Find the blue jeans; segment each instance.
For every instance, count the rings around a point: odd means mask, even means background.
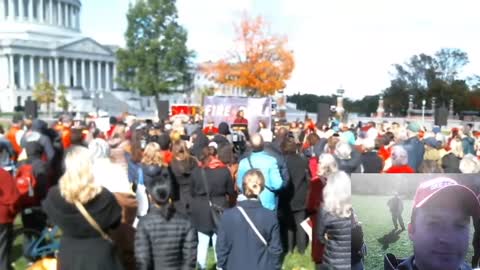
[[[206,234],[199,232],[198,231],[198,236],[197,257],[197,262],[202,270],[206,268],[208,249],[210,241],[210,236]],[[217,236],[218,235],[214,234],[211,237],[212,241],[212,245],[214,249],[215,261],[217,261],[215,250],[216,240],[217,240]]]

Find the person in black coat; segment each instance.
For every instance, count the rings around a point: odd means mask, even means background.
[[[33,187],[33,193],[35,200],[31,202],[27,205],[22,202],[22,208],[40,206],[41,201],[44,200],[47,194],[49,186],[48,167],[47,163],[41,158],[44,153],[44,147],[36,141],[26,142],[25,150],[29,159],[22,161],[22,165],[30,165],[37,184]],[[30,213],[22,211],[21,214],[23,227],[33,229],[40,231],[44,229],[46,225],[46,218],[45,214],[39,211],[34,211]]]
[[[286,140],[282,146],[285,156],[286,164],[290,177],[290,181],[284,190],[281,191],[279,198],[279,213],[280,225],[283,247],[285,251],[293,252],[294,248],[297,247],[298,251],[303,254],[307,246],[307,235],[300,225],[301,222],[306,219],[306,201],[310,179],[309,178],[308,161],[296,153],[297,146],[293,138]]]
[[[80,212],[74,204],[77,201],[83,205],[88,213],[98,224],[103,231],[107,233],[121,225],[121,208],[112,193],[96,184],[93,175],[91,155],[87,148],[74,146],[68,150],[65,160],[66,172],[59,181],[59,185],[50,189],[42,207],[52,222],[60,227],[62,234],[58,256],[59,270],[103,270],[107,269],[118,270],[124,269],[117,255],[113,244],[102,237],[99,231],[94,228]]]
[[[383,169],[383,162],[381,158],[379,156],[375,146],[375,141],[372,139],[365,139],[364,143],[363,144],[365,152],[362,153],[361,160],[363,169],[363,173],[381,173]]]
[[[235,196],[232,177],[228,167],[218,159],[215,147],[211,146],[204,149],[202,157],[202,166],[194,169],[192,173],[192,184],[191,189],[192,201],[190,205],[191,215],[191,220],[198,233],[197,261],[201,269],[205,269],[209,242],[211,237],[214,248],[217,236],[216,233],[217,229],[212,218],[205,185],[205,181],[207,182],[211,202],[217,206],[224,209],[229,207],[229,197]],[[205,180],[202,176],[202,170],[205,174]]]
[[[324,251],[322,264],[316,264],[316,269],[351,269],[351,232],[353,215],[351,201],[351,183],[350,178],[344,171],[340,171],[328,176],[326,185],[323,191],[324,200],[323,205],[320,209],[317,216],[316,231],[315,237],[326,246]]]
[[[450,149],[449,153],[442,157],[442,168],[444,171],[444,173],[461,173],[460,169],[459,168],[461,159],[462,159],[464,155],[463,150],[462,142],[458,138],[454,138],[450,143]]]
[[[172,172],[178,185],[179,189],[179,196],[178,201],[175,202],[175,207],[176,211],[188,216],[190,213],[190,206],[192,198],[190,189],[191,187],[192,178],[191,176],[193,171],[198,165],[197,160],[189,154],[188,150],[184,141],[179,141],[174,143],[172,147],[173,157],[171,164],[170,164]]]
[[[239,202],[237,207],[225,211],[221,219],[218,234],[218,240],[216,244],[217,256],[217,269],[240,270],[246,269],[253,270],[277,270],[281,269],[282,247],[279,232],[279,226],[277,221],[277,217],[275,212],[262,207],[258,197],[264,188],[264,178],[260,170],[253,169],[244,174],[243,187],[244,194],[247,199]],[[240,210],[243,210],[262,237],[257,234]]]
[[[171,200],[172,190],[172,186],[170,182],[159,179],[155,179],[148,188],[149,197],[151,201],[152,207],[149,213],[140,219],[135,238],[135,254],[137,270],[161,270],[165,269],[174,270],[180,270],[195,269],[196,265],[196,248],[198,243],[197,234],[195,230],[186,216],[180,213],[176,213]]]

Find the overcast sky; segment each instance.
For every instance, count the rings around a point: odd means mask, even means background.
[[[393,63],[402,63],[414,54],[423,53],[432,54],[442,48],[458,48],[468,52],[470,63],[465,69],[463,75],[480,74],[480,18],[478,14],[480,7],[480,0],[405,0],[401,1],[379,0],[204,0],[177,0],[180,23],[189,31],[188,47],[197,53],[196,62],[220,59],[233,45],[234,30],[232,25],[241,18],[241,14],[245,11],[253,15],[262,15],[270,22],[271,32],[287,35],[289,41],[287,46],[294,51],[296,65],[291,77],[287,84],[287,93],[312,93],[330,95],[341,86],[346,90],[345,95],[355,99],[378,93],[389,86]],[[82,0],[82,30],[84,34],[93,38],[103,44],[114,44],[123,46],[129,0]]]

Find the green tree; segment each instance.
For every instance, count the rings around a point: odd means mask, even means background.
[[[60,85],[58,88],[59,94],[57,100],[57,104],[63,111],[64,112],[68,112],[69,107],[70,103],[67,99],[67,87],[64,85]]]
[[[179,25],[175,0],[140,0],[130,6],[127,16],[128,26],[125,33],[126,49],[119,49],[117,53],[118,65],[118,83],[126,88],[138,90],[141,95],[154,95],[158,101],[160,94],[166,94],[187,88],[192,82],[191,58],[194,54],[186,48],[187,31]]]
[[[50,115],[50,104],[55,102],[55,90],[52,84],[46,80],[44,74],[40,74],[40,79],[39,83],[37,83],[34,89],[32,94],[34,99],[39,105],[44,104],[46,104],[48,114]]]
[[[458,75],[464,66],[469,62],[467,53],[457,49],[445,48],[438,51],[432,56],[424,54],[414,55],[405,64],[394,64],[395,71],[391,86],[384,91],[385,101],[385,105],[387,109],[391,108],[394,113],[404,112],[408,106],[408,94],[414,95],[414,104],[420,108],[422,99],[429,99],[436,96],[438,106],[448,106],[450,99],[454,98],[455,108],[456,112],[466,109],[469,105],[468,97],[469,87],[466,82],[458,77]],[[470,79],[470,84],[474,84],[476,80],[476,76]]]

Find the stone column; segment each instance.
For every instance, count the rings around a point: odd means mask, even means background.
[[[379,118],[383,118],[384,116],[384,104],[383,97],[384,96],[380,95],[379,100],[379,104],[377,110],[377,117]]]
[[[105,87],[107,91],[111,91],[111,80],[110,67],[110,63],[108,62],[106,62],[105,65],[106,76],[105,77],[106,82]]]
[[[32,89],[33,90],[35,86],[35,82],[34,69],[34,57],[32,54],[29,58],[29,62],[30,78],[30,85]]]
[[[95,79],[94,81],[93,62],[92,60],[89,60],[89,90],[92,91],[93,91],[95,87],[94,85]]]
[[[449,101],[449,117],[453,117],[454,113],[454,101],[455,100],[451,99]]]
[[[57,3],[57,25],[59,26],[63,26],[62,11],[61,7],[62,7],[61,3],[59,0]]]
[[[12,0],[8,0],[8,16],[9,20],[14,20],[15,16],[14,5],[14,1]]]
[[[102,89],[102,85],[101,72],[101,61],[97,61],[97,89]]]
[[[2,1],[4,0],[0,1],[0,20],[3,20],[1,21],[5,20],[6,16],[6,11],[4,1]]]
[[[59,61],[59,57],[55,57],[55,84],[54,82],[55,87],[57,87],[61,84],[60,82],[60,78],[59,65],[60,67]]]
[[[24,56],[25,55],[19,55],[19,77],[20,75],[19,87],[20,89],[24,89],[26,87],[25,76]]]
[[[45,21],[44,16],[44,0],[39,0],[39,14],[38,12],[39,20],[40,22],[44,22]],[[29,0],[31,1],[33,0]]]
[[[86,77],[85,68],[85,61],[83,58],[81,61],[81,85],[85,91],[87,89],[86,84],[86,79],[85,75]]]
[[[14,55],[12,54],[8,55],[7,54],[8,60],[8,84],[10,89],[14,88]]]
[[[52,58],[48,58],[49,64],[49,78],[48,78],[50,83],[53,85],[54,85],[54,79],[53,64],[53,60]]]
[[[69,23],[68,12],[68,4],[65,3],[64,6],[64,27],[68,28],[69,24],[68,26]]]
[[[44,61],[43,57],[39,56],[41,57],[38,57],[39,61],[39,81],[41,81],[42,77],[41,78],[42,74],[44,79],[45,79],[44,66]]]
[[[20,20],[24,20],[25,18],[24,2],[20,0],[19,2],[18,0],[19,16]]]
[[[67,58],[64,58],[64,84],[66,87],[70,87],[70,75],[68,62],[69,62]]]
[[[413,95],[409,95],[409,100],[407,112],[407,116],[410,118],[411,117],[411,113],[413,109]]]
[[[343,95],[345,91],[342,88],[337,90],[337,105],[336,110],[338,117],[340,121],[343,121],[343,116],[345,109],[344,111],[343,102]]]
[[[77,82],[77,61],[76,59],[72,59],[72,69],[73,83],[72,87],[74,87],[78,85]]]
[[[114,61],[113,66],[113,79],[112,77],[113,85],[113,89],[119,88],[118,87],[118,85],[116,81],[117,77],[117,71],[116,64]]]
[[[75,9],[76,11],[76,29],[79,30],[80,28],[80,9],[76,7]]]
[[[28,21],[34,21],[34,16],[33,11],[34,9],[33,0],[29,0],[28,3]]]
[[[53,0],[48,0],[49,4],[49,23],[54,24],[54,13]]]

